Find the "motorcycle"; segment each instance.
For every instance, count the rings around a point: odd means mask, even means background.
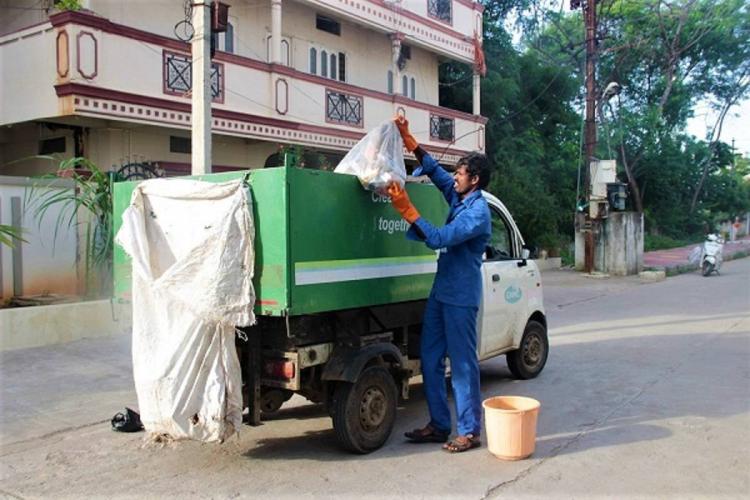
[[[709,234],[703,244],[700,260],[702,275],[704,276],[708,276],[714,271],[718,274],[720,268],[723,260],[723,245],[724,241],[716,234]]]

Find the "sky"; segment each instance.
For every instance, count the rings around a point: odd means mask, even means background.
[[[720,139],[724,143],[731,145],[734,138],[735,142],[735,151],[746,156],[750,156],[750,99],[749,99],[732,108],[725,119]],[[704,139],[708,128],[712,127],[716,117],[716,113],[711,111],[704,105],[699,104],[694,109],[694,116],[688,123],[687,131],[693,135],[700,139]]]

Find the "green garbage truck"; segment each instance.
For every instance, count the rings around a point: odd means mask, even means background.
[[[419,341],[423,312],[437,266],[437,255],[423,244],[405,239],[407,225],[384,196],[363,190],[355,176],[287,166],[203,175],[192,178],[210,182],[222,182],[246,177],[255,229],[255,312],[258,324],[247,328],[235,344],[242,367],[243,395],[249,425],[259,425],[263,414],[276,412],[294,393],[326,406],[332,420],[336,438],[344,448],[357,453],[370,453],[383,445],[392,432],[399,398],[408,399],[410,382],[420,374]],[[520,232],[507,208],[495,197],[484,192],[492,216],[492,237],[483,262],[483,297],[478,324],[478,355],[481,361],[505,354],[510,371],[517,379],[530,379],[541,373],[548,355],[547,322],[543,304],[541,275],[534,261],[529,259]],[[406,189],[423,216],[437,224],[446,218],[448,207],[440,192],[432,186],[409,181]],[[131,262],[120,246],[114,248],[115,297],[126,302],[131,296]],[[114,184],[115,234],[119,228],[136,182],[123,182]]]

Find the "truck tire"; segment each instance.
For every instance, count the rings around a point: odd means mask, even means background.
[[[527,324],[523,334],[519,348],[506,354],[506,359],[508,367],[515,378],[523,380],[534,378],[541,372],[545,365],[548,355],[549,347],[546,327],[542,324],[534,320],[530,320]]]
[[[293,395],[293,391],[273,388],[261,388],[261,397],[260,401],[261,411],[264,415],[271,415],[275,413],[280,409],[284,402],[288,401]]]
[[[386,442],[392,431],[395,420],[398,393],[394,380],[388,370],[381,366],[371,366],[363,371],[355,383],[339,382],[334,392],[332,410],[333,427],[339,444],[349,451],[361,454],[366,454],[378,449]]]

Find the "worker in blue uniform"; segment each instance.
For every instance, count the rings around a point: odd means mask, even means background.
[[[439,252],[437,272],[424,314],[420,351],[425,393],[431,419],[425,427],[406,433],[406,437],[413,442],[443,442],[445,451],[460,452],[480,446],[481,418],[481,401],[477,347],[477,316],[482,294],[481,268],[483,256],[491,237],[491,224],[489,208],[480,191],[489,184],[490,172],[486,157],[479,153],[471,153],[458,161],[456,171],[451,175],[420,147],[410,132],[405,117],[396,117],[396,122],[407,150],[414,152],[420,164],[413,175],[428,175],[436,187],[442,192],[450,207],[446,224],[439,228],[421,217],[403,188],[394,182],[387,188],[392,204],[411,225],[407,233],[409,239],[422,241],[430,248]],[[457,437],[448,442],[452,427],[445,381],[445,357],[450,358],[452,387],[457,417]]]

